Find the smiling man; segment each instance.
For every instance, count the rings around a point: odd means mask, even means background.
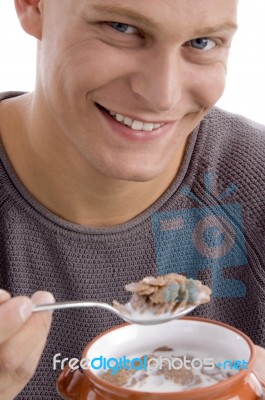
[[[265,346],[264,238],[265,234],[264,214],[265,128],[238,116],[227,113],[213,107],[224,91],[230,45],[237,27],[237,0],[231,0],[38,0],[14,0],[22,28],[38,40],[36,88],[33,93],[8,92],[1,95],[0,110],[0,183],[1,268],[0,281],[0,318],[6,322],[0,328],[0,393],[3,400],[33,398],[57,399],[55,381],[58,371],[51,370],[53,357],[59,353],[68,358],[79,356],[84,344],[99,333],[121,321],[106,313],[91,310],[75,311],[54,315],[52,329],[47,339],[52,317],[47,312],[32,316],[32,304],[53,301],[49,293],[36,291],[49,290],[59,301],[84,298],[112,303],[113,298],[126,302],[123,285],[148,275],[178,272],[201,280],[213,289],[212,301],[195,311],[194,315],[220,320],[241,329],[259,346]],[[262,379],[263,352],[261,347],[257,347],[259,354],[256,372]]]

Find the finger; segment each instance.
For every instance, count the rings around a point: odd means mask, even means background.
[[[23,364],[19,366],[16,372],[17,379],[15,380],[10,376],[6,375],[4,383],[4,387],[0,390],[0,399],[2,400],[15,398],[24,388],[35,373],[45,345],[45,340],[37,346],[32,352],[29,357],[25,360]]]
[[[265,349],[262,348],[262,347],[255,345],[256,353],[256,358],[255,363],[253,367],[253,371],[263,386],[264,388],[265,386]]]
[[[17,332],[19,331],[25,322],[29,317],[32,313],[32,302],[29,298],[25,297],[19,296],[6,301],[0,305],[0,319],[1,323],[0,332],[0,345],[7,340]],[[6,300],[6,296],[4,293],[4,297]]]
[[[2,289],[0,289],[0,304],[4,303],[5,302],[11,298],[11,295],[6,291]]]
[[[43,349],[44,348],[51,324],[52,317],[51,312],[41,312],[32,314],[21,329],[16,334],[6,341],[0,346],[0,388],[4,388],[7,389],[12,383],[17,381],[21,385],[26,383],[34,372],[36,368],[36,364],[28,365],[26,361],[35,350],[40,349],[36,356],[36,360],[40,357]],[[54,297],[49,293],[39,292],[32,296],[32,302],[35,304],[54,302]]]
[[[39,292],[35,292],[31,297],[31,300],[34,305],[47,303],[48,304],[55,302],[55,300],[53,294],[49,292],[45,291],[37,291]],[[36,313],[39,314],[41,313]]]

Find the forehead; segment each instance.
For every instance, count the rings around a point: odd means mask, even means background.
[[[238,0],[143,0],[69,0],[72,6],[78,7],[88,13],[95,13],[115,18],[128,17],[137,23],[156,28],[163,28],[167,27],[177,30],[186,30],[189,28],[219,25],[228,23],[232,24],[236,22]]]
[[[138,13],[144,16],[156,18],[160,20],[169,19],[184,18],[186,21],[198,15],[198,20],[202,18],[214,18],[218,19],[219,14],[233,17],[237,9],[238,0],[143,0],[74,0],[69,0],[73,8],[77,6],[86,8],[99,9],[108,11],[111,10],[115,11],[119,10],[130,10]]]

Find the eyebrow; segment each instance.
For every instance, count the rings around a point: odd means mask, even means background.
[[[104,12],[110,14],[115,14],[115,16],[125,17],[129,18],[137,23],[148,26],[152,28],[159,28],[163,26],[163,24],[156,21],[148,17],[148,18],[137,12],[129,8],[123,7],[125,6],[105,5],[93,4],[92,8],[93,8],[97,11]],[[239,28],[236,23],[232,21],[228,21],[220,24],[202,28],[195,31],[192,35],[198,37],[202,37],[206,35],[221,31],[227,30],[231,30],[235,31]]]
[[[194,31],[193,35],[198,37],[202,37],[206,35],[215,33],[221,31],[228,30],[235,31],[238,29],[238,25],[234,22],[227,21],[227,22],[222,23],[220,24],[202,28],[195,31]]]
[[[115,14],[116,16],[127,17],[136,22],[153,28],[157,27],[158,28],[162,26],[162,24],[148,17],[148,18],[139,13],[138,12],[131,9],[120,6],[110,5],[103,5],[95,4],[91,7],[98,11],[102,11],[109,14]]]

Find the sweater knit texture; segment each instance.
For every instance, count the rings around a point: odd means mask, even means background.
[[[9,160],[4,148],[0,143],[0,286],[14,295],[31,295],[38,290],[47,290],[53,293],[57,301],[88,299],[110,303],[115,299],[121,302],[128,302],[128,295],[124,290],[124,284],[141,279],[145,276],[176,272],[200,280],[213,289],[210,303],[199,307],[191,314],[225,322],[243,331],[258,345],[265,346],[265,155],[265,127],[214,107],[191,134],[180,172],[166,192],[149,208],[129,222],[109,228],[93,228],[76,225],[60,218],[44,207],[30,194],[20,181]],[[103,331],[122,322],[119,318],[106,311],[98,309],[70,309],[54,313],[52,326],[44,352],[35,375],[17,399],[22,400],[59,399],[55,385],[59,370],[53,370],[53,356],[60,352],[63,358],[79,358],[86,343]],[[20,94],[10,91],[1,95],[0,100]]]

